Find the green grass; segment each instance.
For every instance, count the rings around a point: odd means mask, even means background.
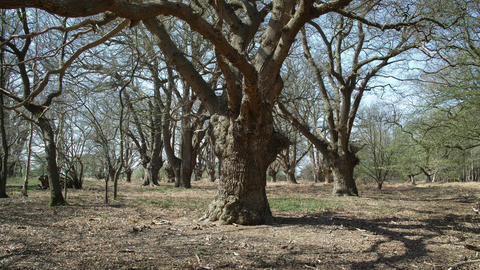
[[[175,206],[176,204],[175,202],[169,201],[164,201],[156,199],[151,199],[145,200],[141,199],[140,200],[136,200],[132,201],[135,203],[140,203],[151,204],[158,205],[162,207],[167,208],[171,206]]]
[[[23,185],[24,177],[13,177],[7,179],[7,192],[20,192],[22,189]],[[38,177],[31,177],[30,179],[29,177],[28,191],[35,190],[40,182],[38,181]]]
[[[178,191],[182,191],[182,189],[180,188],[175,188],[172,183],[172,186],[166,186],[150,187],[146,187],[143,189],[141,190],[144,192],[165,192]]]
[[[86,188],[91,187],[97,185],[105,186],[105,181],[101,180],[92,180],[88,179],[88,180],[84,178],[83,181],[83,185],[82,183],[83,188]],[[109,181],[109,186],[112,185],[111,181],[110,183]]]
[[[269,199],[271,209],[283,212],[298,211],[306,211],[304,210],[313,211],[320,211],[322,210],[327,211],[338,210],[343,208],[343,204],[340,202],[327,200],[323,200],[315,198],[286,197],[281,198],[275,198]]]
[[[17,185],[21,186],[23,185],[24,177],[10,177],[12,178],[7,178],[7,186],[17,186]],[[29,185],[31,184],[35,184],[35,182],[38,182],[37,177],[31,177],[33,178],[29,178]]]

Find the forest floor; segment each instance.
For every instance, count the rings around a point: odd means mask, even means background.
[[[276,220],[274,224],[255,226],[221,225],[211,222],[199,221],[216,192],[216,184],[205,180],[193,183],[193,189],[176,189],[164,182],[159,187],[140,187],[140,179],[131,183],[121,182],[119,188],[119,199],[104,205],[104,181],[86,180],[83,190],[68,189],[68,207],[48,207],[49,191],[29,190],[29,197],[20,196],[20,186],[7,185],[10,198],[0,200],[0,269],[241,269],[246,268],[291,269],[448,269],[451,265],[464,261],[480,259],[478,252],[467,249],[463,245],[480,246],[480,217],[471,208],[480,197],[480,183],[443,183],[410,185],[386,183],[382,191],[377,191],[372,183],[359,185],[360,197],[330,197],[331,184],[302,181],[295,185],[283,182],[267,184],[267,194]],[[461,265],[454,269],[480,269],[480,262]]]

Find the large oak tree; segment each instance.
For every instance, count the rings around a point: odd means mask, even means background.
[[[168,60],[185,79],[202,102],[211,115],[210,122],[211,128],[210,135],[215,146],[215,153],[222,162],[222,177],[219,184],[218,191],[205,216],[209,220],[219,220],[223,223],[258,224],[271,221],[272,217],[265,191],[267,167],[275,158],[278,153],[288,145],[286,137],[274,130],[272,112],[275,101],[282,91],[283,81],[280,75],[280,70],[299,31],[307,22],[329,12],[338,10],[350,4],[351,0],[309,1],[285,1],[281,0],[267,1],[225,1],[221,0],[204,2],[150,1],[144,3],[131,1],[96,1],[60,0],[54,1],[20,0],[16,2],[1,0],[0,8],[36,7],[58,15],[73,17],[88,16],[110,11],[120,17],[132,19],[132,27],[140,19],[154,37]],[[166,16],[172,16],[186,22],[192,30],[198,32],[215,47],[216,60],[220,71],[221,85],[209,84],[194,67],[192,63],[181,51],[174,42],[162,23]],[[205,14],[214,14],[214,17],[201,17]]]

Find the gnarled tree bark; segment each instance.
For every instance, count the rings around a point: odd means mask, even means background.
[[[215,152],[222,161],[222,168],[223,174],[220,180],[217,193],[207,212],[203,218],[211,220],[218,220],[222,223],[229,224],[234,223],[250,225],[272,222],[272,216],[266,196],[266,172],[268,167],[275,159],[278,152],[286,147],[289,142],[287,138],[273,130],[273,125],[267,122],[262,125],[256,125],[256,130],[247,130],[227,117],[216,114],[212,116],[210,122],[212,127],[210,135],[215,145]]]

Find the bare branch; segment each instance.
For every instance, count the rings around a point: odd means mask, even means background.
[[[441,27],[445,29],[449,27],[440,22],[432,18],[428,18],[424,17],[414,21],[401,22],[393,24],[382,24],[375,22],[370,21],[363,17],[356,14],[352,12],[348,12],[344,10],[339,9],[334,11],[335,12],[345,17],[347,17],[361,22],[367,25],[381,29],[382,31],[392,29],[396,29],[394,30],[400,31],[401,28],[404,27],[412,26],[420,24],[422,22],[430,22],[436,24]]]
[[[107,12],[103,18],[99,20],[87,19],[81,22],[76,24],[69,27],[59,26],[49,27],[41,31],[20,35],[13,35],[6,39],[0,43],[0,48],[3,47],[8,43],[15,39],[25,39],[35,37],[46,33],[55,30],[62,32],[68,32],[79,29],[86,26],[91,25],[90,30],[96,31],[97,28],[106,24],[110,22],[116,18],[116,17],[113,13]]]
[[[130,21],[129,19],[126,19],[109,32],[99,39],[95,41],[85,45],[78,49],[65,63],[60,69],[48,71],[43,78],[34,91],[27,96],[23,101],[16,105],[11,107],[4,107],[4,109],[12,110],[31,103],[35,97],[39,95],[45,88],[48,84],[51,75],[64,73],[69,66],[85,51],[97,46],[103,43],[118,33],[128,25]]]

